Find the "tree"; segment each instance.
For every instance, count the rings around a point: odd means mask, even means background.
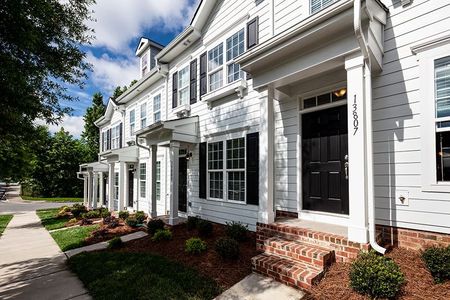
[[[85,123],[83,132],[81,136],[86,144],[87,148],[87,162],[97,161],[97,155],[100,149],[99,144],[99,139],[100,139],[98,127],[93,123],[105,114],[105,106],[103,102],[103,97],[101,93],[95,93],[92,100],[93,104],[87,109],[86,113],[83,118]]]

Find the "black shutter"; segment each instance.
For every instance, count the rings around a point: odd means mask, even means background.
[[[207,144],[205,141],[204,143],[200,143],[199,152],[200,152],[199,159],[200,157],[199,166],[199,198],[206,199],[207,173]]]
[[[247,192],[247,204],[259,205],[259,132],[247,134],[247,162],[246,176],[247,180],[246,184]]]
[[[111,129],[108,129],[107,132],[107,150],[110,150],[111,148]]]
[[[259,19],[260,18],[256,17],[247,23],[247,49],[249,49],[257,45],[259,41]]]
[[[172,108],[176,108],[178,104],[177,95],[178,97],[178,74],[176,71],[173,75],[172,82],[173,89],[172,90]]]
[[[205,51],[200,57],[200,96],[201,96],[207,93],[207,54]]]
[[[190,104],[193,104],[197,102],[197,59],[194,60],[190,62]]]
[[[120,136],[119,143],[119,148],[122,148],[123,146],[122,142],[123,132],[123,125],[121,122],[119,125],[119,138]]]

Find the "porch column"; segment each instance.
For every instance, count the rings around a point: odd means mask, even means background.
[[[98,196],[97,198],[98,192],[98,183],[99,185],[98,178],[98,173],[94,173],[93,176],[93,187],[92,208],[95,209],[97,208]]]
[[[178,188],[179,166],[179,152],[180,144],[177,142],[170,142],[170,151],[171,173],[171,188],[170,201],[170,205],[169,210],[170,208],[169,225],[175,225],[178,219]]]
[[[109,163],[109,174],[108,179],[109,183],[109,190],[108,209],[110,211],[114,211],[114,196],[115,198],[114,191],[114,186],[115,168],[115,163],[113,162],[114,163]]]
[[[127,208],[127,202],[126,204],[127,196],[127,185],[128,187],[127,180],[128,176],[126,168],[126,163],[122,161],[120,162],[119,163],[119,199],[118,210],[126,210]]]
[[[150,195],[151,195],[149,208],[151,217],[153,218],[157,217],[157,207],[156,188],[157,184],[156,183],[156,179],[157,174],[156,170],[157,158],[157,145],[153,145],[151,146],[150,155],[151,166],[150,170],[151,174]]]
[[[92,206],[92,195],[93,197],[92,189],[93,187],[92,172],[88,172],[87,179],[87,187],[88,185],[87,194],[87,207],[89,210]]]
[[[274,210],[274,182],[273,178],[274,174],[274,102],[274,92],[272,87],[269,87],[265,90],[260,92],[261,112],[260,117],[259,156],[259,208],[258,221],[267,224],[274,222],[275,217]]]
[[[87,207],[88,205],[88,180],[87,175],[83,175],[83,205]]]
[[[101,172],[99,174],[99,198],[98,200],[100,203],[101,208],[103,206],[104,192],[105,194],[104,187],[104,174],[105,173]]]
[[[364,243],[368,243],[367,212],[367,189],[366,178],[367,174],[366,149],[365,138],[366,130],[365,121],[364,76],[364,61],[363,56],[359,55],[346,58],[345,67],[347,71],[348,106],[348,160],[349,166],[348,170],[349,190],[349,216],[348,237],[350,241]]]

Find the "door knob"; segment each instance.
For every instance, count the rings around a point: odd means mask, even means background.
[[[348,155],[345,155],[345,159],[346,161],[344,165],[345,178],[348,180],[349,178],[349,168]]]

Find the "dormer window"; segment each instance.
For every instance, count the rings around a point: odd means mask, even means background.
[[[142,56],[141,61],[141,71],[142,77],[144,77],[146,73],[147,73],[149,69],[148,64],[148,53],[146,53]]]

